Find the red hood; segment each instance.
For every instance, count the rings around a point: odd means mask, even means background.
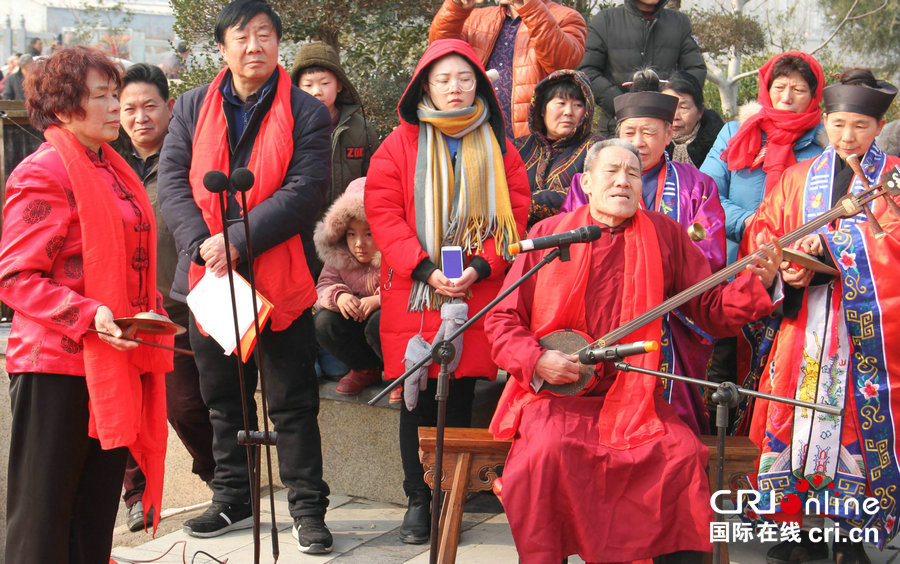
[[[486,75],[485,70],[474,50],[467,42],[456,39],[444,39],[432,42],[421,57],[416,67],[412,78],[398,104],[398,113],[401,121],[414,125],[418,125],[417,106],[423,95],[422,81],[426,79],[422,74],[434,61],[448,54],[454,53],[463,57],[471,64],[477,76],[476,93],[486,100],[490,113],[490,122],[501,148],[505,151],[505,129],[501,110],[492,85]]]

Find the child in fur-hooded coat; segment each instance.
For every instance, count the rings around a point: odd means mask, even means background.
[[[380,302],[380,272],[381,254],[376,247],[366,220],[363,201],[364,176],[351,182],[344,194],[338,198],[315,229],[314,240],[317,252],[324,265],[316,287],[318,298],[315,322],[317,340],[324,349],[351,368],[350,372],[341,379],[336,389],[338,393],[351,395],[358,393],[367,386],[379,382],[381,378],[381,350],[379,334]]]

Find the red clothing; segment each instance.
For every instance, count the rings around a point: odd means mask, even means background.
[[[819,403],[844,406],[844,417],[812,416],[813,411],[759,399],[755,400],[749,436],[761,449],[758,488],[765,497],[797,494],[804,508],[808,497],[856,498],[862,504],[867,496],[879,499],[878,511],[865,526],[881,529],[878,539],[882,547],[897,534],[896,520],[900,517],[896,494],[900,481],[900,424],[900,351],[890,336],[900,333],[900,286],[897,282],[900,257],[900,221],[880,198],[869,205],[887,235],[881,239],[875,238],[863,214],[840,220],[817,230],[841,276],[821,283],[816,279],[802,291],[802,308],[765,332],[773,335],[770,352],[760,367],[759,391]],[[763,233],[781,236],[829,209],[833,198],[836,154],[830,146],[821,156],[789,167],[764,201],[744,239]],[[878,150],[872,145],[861,163],[872,184],[887,180],[887,174],[900,164],[898,157],[884,156],[883,166],[873,158]],[[842,528],[859,527],[855,520],[833,518]],[[797,481],[801,476],[811,483],[808,489],[797,490]],[[850,190],[857,194],[863,189],[855,175]],[[801,521],[803,516],[778,513],[778,517]]]
[[[260,122],[258,134],[255,138],[247,167],[253,174],[254,183],[246,195],[247,209],[241,212],[250,215],[258,205],[261,209],[271,206],[287,175],[294,152],[291,133],[295,124],[291,104],[291,85],[288,73],[278,65],[274,99]],[[253,261],[254,282],[259,293],[272,303],[271,326],[273,331],[284,331],[307,309],[316,302],[315,284],[306,259],[300,233],[258,254]],[[193,197],[211,234],[222,233],[223,221],[219,196],[205,189],[204,176],[211,170],[231,170],[232,149],[229,145],[224,98],[219,86],[229,77],[230,69],[224,67],[208,87],[198,115],[193,142],[189,177]],[[190,280],[192,286],[202,278],[206,268],[191,263]]]
[[[584,56],[587,30],[584,18],[574,9],[560,5],[550,0],[532,0],[517,10],[522,21],[516,35],[512,76],[513,88],[512,99],[513,131],[516,138],[529,134],[528,121],[528,110],[535,87],[545,77],[556,70],[576,68]],[[500,5],[468,10],[457,5],[451,0],[445,0],[432,22],[429,34],[429,42],[451,38],[464,40],[472,46],[483,66],[487,64],[506,16],[506,9]]]
[[[545,392],[534,394],[530,387],[535,365],[543,350],[530,328],[535,284],[531,278],[506,298],[487,317],[485,328],[491,342],[493,357],[511,375],[494,420],[518,405],[522,415],[504,472],[503,501],[522,562],[550,562],[576,552],[587,561],[623,561],[641,559],[680,550],[709,550],[709,523],[712,519],[705,467],[708,452],[670,406],[657,397],[654,407],[666,430],[663,435],[643,445],[626,449],[612,449],[599,444],[596,418],[616,371],[611,365],[599,365],[604,376],[593,397],[558,397]],[[588,331],[597,337],[620,325],[619,314],[624,282],[625,230],[631,228],[630,220],[592,243],[592,265],[585,298]],[[720,336],[736,334],[744,323],[767,314],[773,309],[770,297],[756,277],[742,277],[730,284],[715,287],[681,307],[707,331]],[[665,296],[670,296],[710,275],[707,260],[678,223],[658,213],[638,211],[651,220],[658,233]],[[539,261],[543,253],[532,252],[516,259],[505,281],[508,286]],[[549,234],[564,216],[555,216],[536,224],[530,236]]]
[[[82,340],[101,303],[85,296],[82,260],[82,237],[72,186],[59,155],[49,143],[44,143],[15,169],[7,181],[0,263],[0,293],[3,301],[15,310],[10,333],[6,360],[8,373],[41,372],[85,376]],[[125,223],[125,246],[132,254],[136,265],[149,264],[150,226],[153,216],[143,217],[125,196],[125,183],[119,181],[103,161],[94,160],[99,173],[108,179]],[[148,272],[146,265],[140,270],[125,268],[128,294],[134,313],[151,309],[162,310],[158,292],[154,291],[156,304],[147,304],[147,289],[141,282]]]
[[[405,370],[403,360],[408,341],[419,332],[430,343],[441,323],[440,311],[408,312],[407,305],[412,285],[412,271],[429,256],[423,249],[416,235],[414,190],[419,134],[418,122],[413,123],[410,116],[414,116],[418,83],[421,71],[438,58],[451,52],[463,54],[475,68],[481,82],[485,73],[471,48],[461,42],[445,42],[449,44],[447,51],[433,50],[420,61],[415,74],[400,104],[401,123],[383,142],[372,158],[365,186],[365,210],[376,244],[382,255],[381,278],[381,335],[386,379],[398,378]],[[530,199],[530,190],[524,166],[513,144],[507,140],[503,143],[502,128],[492,127],[501,145],[506,147],[503,159],[511,204],[519,233],[524,232]],[[457,376],[484,376],[492,379],[496,378],[497,366],[491,361],[489,346],[483,334],[483,317],[464,333],[461,362],[456,372]],[[482,257],[490,264],[492,275],[470,286],[471,296],[467,300],[470,317],[497,296],[508,263],[497,254],[493,238],[483,241]],[[498,111],[495,98],[487,101],[492,113]],[[435,364],[430,367],[430,377],[436,377],[440,366]],[[467,264],[472,256],[463,258]]]

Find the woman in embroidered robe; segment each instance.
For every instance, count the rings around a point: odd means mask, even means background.
[[[519,154],[504,136],[503,120],[492,86],[472,48],[464,41],[450,39],[434,41],[424,53],[398,106],[401,125],[386,138],[371,160],[365,193],[365,209],[375,241],[382,253],[381,282],[382,312],[380,330],[386,379],[397,379],[408,367],[424,357],[442,324],[442,306],[468,306],[468,313],[456,314],[462,321],[478,312],[497,295],[510,259],[507,249],[524,231],[530,197],[527,177]],[[440,366],[433,365],[405,383],[406,401],[400,411],[400,448],[404,471],[404,489],[410,503],[399,534],[405,543],[423,543],[428,540],[430,493],[418,455],[418,427],[435,425],[435,382]],[[457,346],[457,363],[452,363],[447,414],[447,426],[469,426],[475,377],[497,378],[480,320],[465,332]],[[441,246],[462,246],[465,268],[462,277],[452,282],[442,273]],[[418,392],[417,403],[411,398]]]
[[[862,213],[833,222],[801,241],[801,249],[834,264],[840,276],[815,275],[808,269],[785,265],[786,293],[782,317],[761,322],[760,334],[774,336],[762,339],[759,352],[760,360],[754,372],[762,392],[844,407],[843,417],[827,416],[785,404],[756,400],[749,436],[762,448],[758,471],[758,486],[765,508],[771,499],[779,510],[775,519],[819,525],[815,515],[832,517],[842,529],[873,528],[879,533],[877,543],[881,549],[897,532],[898,494],[900,479],[896,418],[900,411],[900,354],[886,340],[900,329],[900,286],[897,282],[897,265],[900,260],[900,219],[881,197],[870,205],[887,236],[877,237]],[[891,85],[874,79],[870,71],[855,69],[844,73],[840,83],[825,88],[825,129],[831,144],[820,157],[790,167],[769,195],[748,230],[749,235],[760,233],[781,236],[827,211],[848,193],[859,194],[864,185],[847,164],[848,158],[858,158],[869,184],[885,181],[900,159],[885,155],[873,141],[884,124],[883,116],[898,91]],[[782,543],[769,550],[773,562],[789,561],[792,552],[814,559],[828,557],[828,545],[804,535],[801,543]],[[834,551],[837,562],[868,562],[860,542],[835,542]],[[873,496],[879,501],[876,512],[846,511],[846,500],[862,501]],[[816,501],[822,509],[804,514],[809,499]],[[779,504],[783,498],[799,500],[800,504]],[[839,501],[840,507],[826,506],[826,498]]]
[[[107,143],[118,137],[120,69],[98,50],[78,46],[62,50],[36,64],[26,83],[26,103],[33,126],[48,140],[16,167],[7,183],[0,260],[0,298],[15,310],[6,358],[12,410],[6,549],[6,562],[87,563],[108,562],[128,447],[147,478],[143,506],[159,519],[166,440],[164,373],[172,369],[172,353],[123,340],[115,319],[150,310],[162,311],[162,299],[156,288],[156,235],[153,209],[141,183],[128,164]]]

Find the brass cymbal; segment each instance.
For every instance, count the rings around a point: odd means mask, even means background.
[[[186,332],[185,328],[173,322],[167,317],[151,310],[147,312],[140,312],[131,317],[119,318],[114,320],[123,330],[130,334],[139,333],[157,335],[180,335]]]

